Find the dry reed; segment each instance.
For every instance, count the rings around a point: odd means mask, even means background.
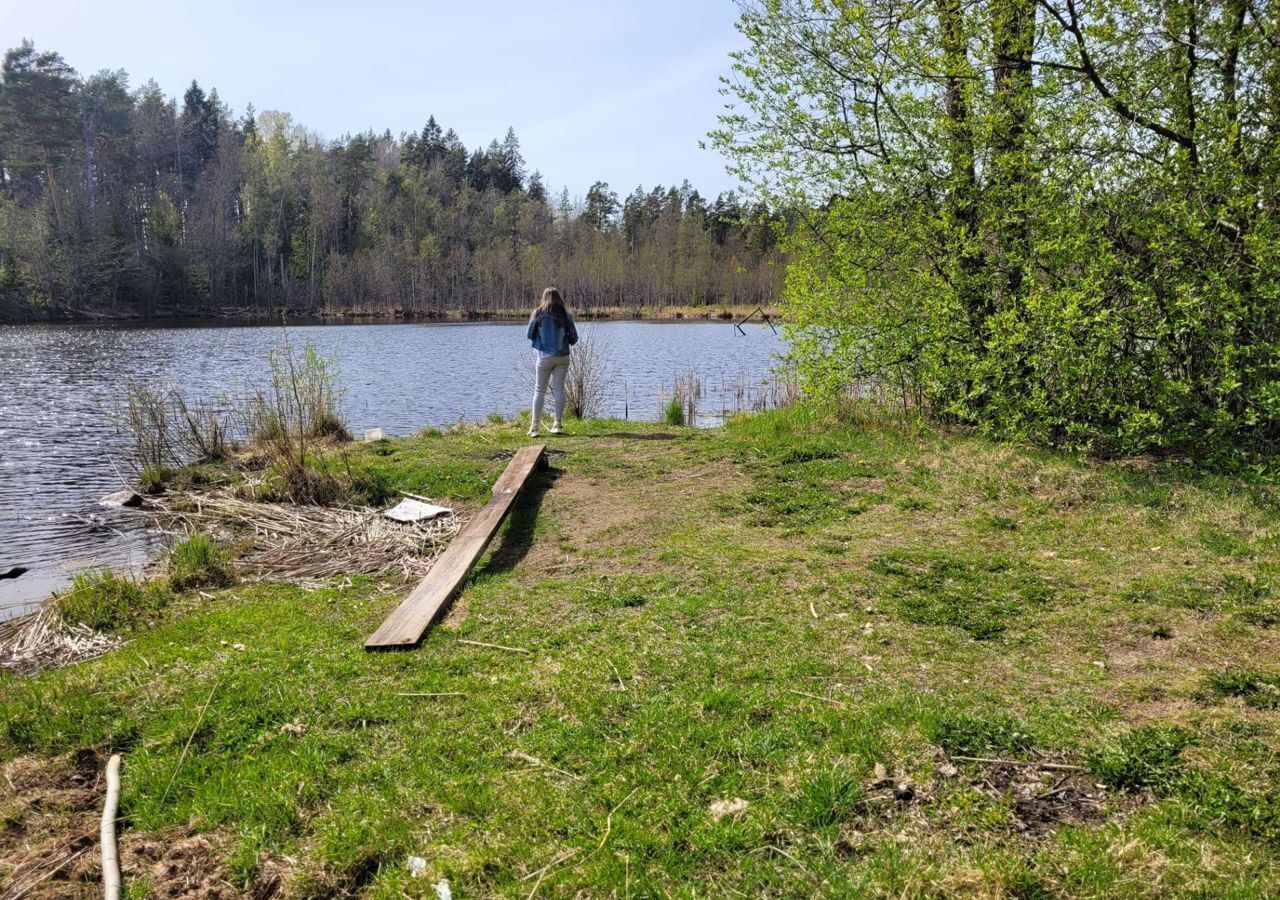
[[[92,659],[102,655],[123,642],[119,637],[99,632],[84,625],[71,625],[64,622],[54,604],[47,604],[38,610],[0,623],[0,668],[20,674],[30,675],[45,669],[63,666]]]
[[[393,522],[374,509],[340,509],[246,501],[227,491],[160,497],[151,504],[162,520],[175,529],[208,531],[220,529],[238,537],[251,536],[252,548],[236,561],[236,570],[246,577],[292,581],[306,585],[337,576],[357,574],[411,579],[423,577],[461,526],[460,516],[448,515],[427,522],[411,524]]]

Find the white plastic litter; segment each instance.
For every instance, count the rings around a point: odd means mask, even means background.
[[[447,880],[442,879],[434,885],[439,900],[452,900],[452,896],[451,889]]]
[[[425,858],[410,855],[408,858],[408,866],[409,872],[412,877],[420,877],[426,874],[427,862]]]
[[[382,440],[384,436],[381,428],[371,428],[364,431],[364,442],[374,442]]]
[[[712,802],[709,807],[709,811],[713,819],[717,821],[727,816],[736,817],[746,811],[750,805],[746,800],[737,797],[730,799],[723,799]]]
[[[404,523],[412,523],[431,520],[441,516],[452,514],[452,509],[428,503],[412,498],[406,498],[392,508],[385,511],[384,515],[392,520]]]

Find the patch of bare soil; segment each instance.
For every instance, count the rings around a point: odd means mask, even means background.
[[[1268,629],[1256,629],[1246,635],[1236,635],[1228,645],[1214,632],[1222,617],[1187,611],[1177,614],[1169,613],[1169,627],[1157,637],[1150,628],[1138,625],[1124,628],[1104,643],[1105,665],[1111,684],[1103,693],[1104,698],[1122,708],[1131,723],[1174,717],[1194,707],[1191,690],[1205,674],[1232,666],[1248,668],[1258,659],[1273,659],[1280,651],[1280,634]]]
[[[639,491],[624,489],[565,470],[556,480],[544,499],[544,510],[555,516],[561,532],[573,546],[596,549],[627,546],[634,542],[637,530],[645,528],[646,521],[662,512]],[[549,541],[540,541],[533,544],[523,562],[523,568],[540,578],[557,575],[573,567],[574,558]],[[591,567],[593,572],[603,571],[594,562]],[[629,565],[628,570],[635,570],[635,565]]]
[[[184,828],[156,834],[125,834],[121,836],[121,867],[123,880],[145,879],[150,887],[150,896],[160,898],[187,898],[191,900],[236,900],[244,895],[226,881],[221,861],[224,856],[217,836],[188,833]],[[273,897],[273,892],[254,896]]]
[[[1085,773],[1069,772],[1058,775],[1050,782],[1046,776],[1054,775],[1031,767],[1011,765],[993,765],[970,784],[991,796],[1004,798],[1012,807],[1014,828],[1025,835],[1034,836],[1050,831],[1062,824],[1079,825],[1102,821],[1105,817],[1104,793]]]
[[[1052,832],[1062,825],[1077,826],[1102,823],[1108,816],[1108,793],[1096,784],[1087,772],[1068,771],[1064,772],[1042,770],[1038,767],[1005,763],[969,766],[962,772],[952,765],[943,764],[940,769],[944,777],[963,778],[971,788],[1009,807],[1012,814],[1011,824],[1015,832],[1030,840]]]
[[[0,900],[22,897],[41,900],[45,898],[90,897],[100,893],[97,850],[100,800],[104,790],[101,761],[93,750],[81,752],[49,761],[25,756],[5,764],[0,791],[3,813],[0,834]]]
[[[20,757],[4,765],[0,790],[0,900],[100,897],[101,893],[101,863],[99,849],[99,825],[105,789],[105,757],[91,749],[56,758]],[[243,896],[225,881],[218,838],[179,830],[158,835],[122,830],[119,836],[123,882],[146,879],[153,897],[201,900],[230,900]]]

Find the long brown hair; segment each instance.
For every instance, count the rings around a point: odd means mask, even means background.
[[[538,308],[538,313],[549,313],[555,320],[559,327],[566,328],[568,323],[568,313],[560,293],[556,287],[547,287],[542,293]]]

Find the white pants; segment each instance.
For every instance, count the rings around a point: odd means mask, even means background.
[[[542,415],[548,383],[552,386],[554,397],[554,422],[556,427],[561,426],[566,400],[565,382],[569,365],[570,358],[567,354],[562,356],[552,356],[546,357],[539,355],[535,364],[535,386],[532,409],[531,428],[538,428]]]

